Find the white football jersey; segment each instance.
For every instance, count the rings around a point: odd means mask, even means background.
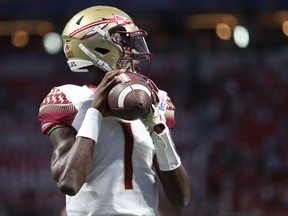
[[[99,137],[94,149],[92,167],[86,182],[75,196],[66,196],[66,208],[68,216],[109,215],[145,215],[150,216],[157,214],[158,204],[157,179],[154,171],[152,168],[153,164],[154,148],[151,138],[149,134],[140,120],[128,121],[110,116],[103,118],[100,131]],[[96,87],[91,85],[79,86],[69,84],[53,88],[43,101],[40,107],[39,116],[43,134],[47,134],[52,127],[61,124],[73,126],[78,132],[87,110],[90,106],[95,94]],[[174,106],[172,110],[174,113]]]

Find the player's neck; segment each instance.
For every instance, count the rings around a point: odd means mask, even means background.
[[[90,71],[90,79],[89,83],[95,85],[95,86],[99,85],[99,84],[102,80],[105,74],[102,70],[93,70],[95,71]]]

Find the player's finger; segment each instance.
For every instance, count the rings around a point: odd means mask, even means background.
[[[118,69],[120,70],[116,70],[108,72],[105,74],[105,78],[108,80],[110,80],[122,73],[126,72],[126,69]]]
[[[126,72],[126,69],[121,69],[119,70],[111,71],[111,74],[109,71],[109,75],[108,73],[106,78],[105,76],[106,83],[107,81],[106,86],[109,88],[122,81],[120,79],[118,76],[119,75],[122,73]]]

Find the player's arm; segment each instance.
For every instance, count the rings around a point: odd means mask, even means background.
[[[51,132],[49,136],[50,140],[54,147],[51,163],[51,169],[54,180],[55,180],[60,191],[68,195],[72,196],[76,194],[80,189],[86,180],[88,173],[92,163],[93,153],[93,149],[95,144],[94,140],[87,138],[79,137],[76,139],[77,132],[74,128],[66,126],[59,126]]]
[[[178,207],[184,207],[189,203],[190,199],[190,183],[189,178],[185,169],[181,162],[180,158],[177,153],[169,130],[164,124],[156,125],[154,132],[152,132],[151,136],[155,146],[156,157],[155,155],[154,160],[154,166],[162,184],[166,195],[169,201],[174,205]]]
[[[106,109],[107,96],[110,89],[119,81],[117,75],[124,72],[123,70],[107,72],[97,88],[97,92],[91,106],[87,111],[81,126],[78,132],[73,128],[68,126],[59,126],[50,130],[49,136],[54,148],[51,165],[52,174],[60,190],[64,193],[72,196],[78,193],[78,192],[86,180],[90,170],[93,158],[93,150],[97,142],[102,120],[102,115]]]
[[[185,169],[181,162],[179,155],[177,154],[175,146],[167,124],[169,119],[169,125],[173,128],[175,122],[174,115],[174,111],[175,107],[168,98],[166,92],[158,90],[158,93],[153,92],[154,98],[154,104],[151,106],[150,111],[147,116],[142,118],[141,120],[149,132],[151,137],[154,144],[156,156],[154,158],[154,165],[158,175],[162,183],[165,192],[170,202],[176,206],[182,207],[187,205],[190,199],[190,185],[189,178]],[[166,117],[164,110],[167,110],[167,102],[171,103],[170,104],[169,111],[172,111],[172,115]]]
[[[159,165],[156,156],[154,158],[154,166],[161,182],[165,193],[168,199],[171,203],[177,207],[183,207],[187,205],[189,203],[190,199],[190,184],[188,176],[184,166],[180,165],[179,167],[174,170],[170,171],[161,171],[159,167]]]

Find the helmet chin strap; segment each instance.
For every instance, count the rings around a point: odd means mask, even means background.
[[[102,69],[107,72],[113,70],[109,65],[108,63],[102,60],[97,57],[92,53],[81,43],[80,42],[79,47],[88,57],[90,57],[96,64],[96,65]]]

